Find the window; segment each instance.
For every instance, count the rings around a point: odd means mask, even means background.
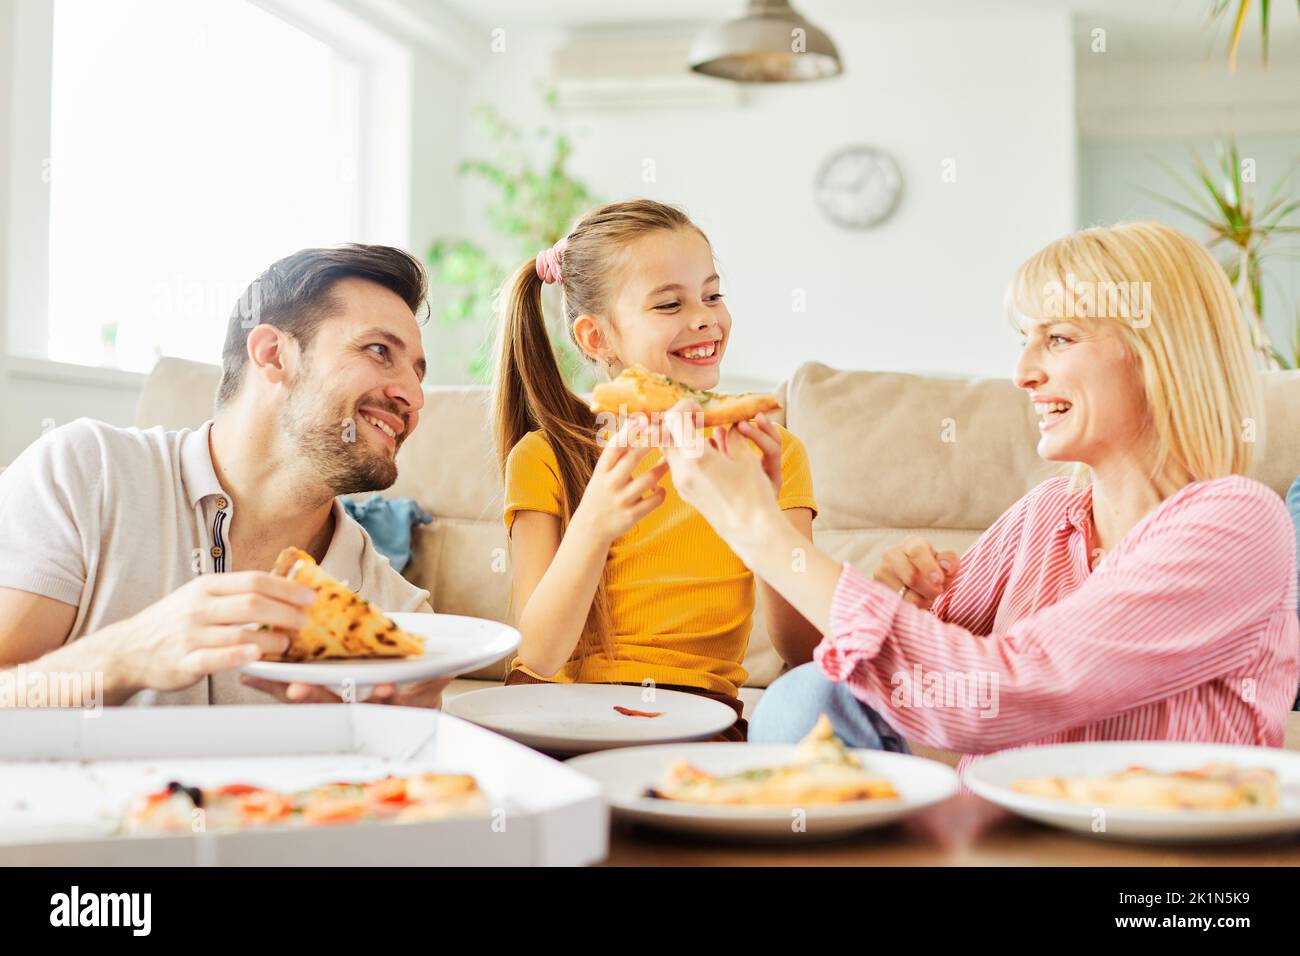
[[[302,247],[353,241],[407,242],[403,222],[377,224],[374,209],[396,206],[366,169],[393,167],[374,150],[403,146],[401,138],[367,135],[371,100],[379,85],[366,50],[350,49],[325,30],[304,29],[301,18],[280,17],[274,2],[178,0],[56,0],[53,17],[48,180],[49,265],[44,359],[146,372],[161,354],[217,363],[230,310],[246,285],[272,261]],[[286,13],[312,6],[283,3]],[[28,348],[39,347],[39,336],[27,335]]]

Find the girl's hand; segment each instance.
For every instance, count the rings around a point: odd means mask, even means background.
[[[770,480],[775,493],[779,496],[782,487],[781,446],[780,436],[776,428],[763,413],[759,413],[752,422],[740,422],[735,426],[735,430],[755,443],[762,453],[763,470]]]
[[[571,523],[607,545],[628,531],[666,499],[667,490],[658,483],[670,471],[667,461],[660,462],[639,476],[634,474],[638,464],[652,447],[640,438],[650,433],[648,423],[644,416],[636,415],[629,418],[603,449]]]
[[[923,609],[929,609],[940,594],[948,588],[958,569],[959,559],[954,551],[937,551],[924,539],[914,536],[906,539],[899,545],[886,550],[873,576],[876,581],[896,592],[901,592],[904,599]]]
[[[701,441],[699,431],[688,426],[701,420],[700,408],[684,400],[666,413],[664,430],[671,438],[662,451],[671,468],[674,484],[680,496],[699,511],[714,529],[742,559],[762,540],[768,519],[782,521],[772,478],[767,469],[767,448],[761,458],[754,454],[745,438],[735,428],[717,429],[708,442]],[[779,475],[779,439],[776,454]]]

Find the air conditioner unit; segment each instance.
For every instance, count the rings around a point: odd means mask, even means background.
[[[574,31],[552,54],[550,79],[557,96],[557,107],[566,111],[613,110],[688,109],[732,107],[744,102],[745,93],[739,84],[696,74],[687,66],[690,44],[700,25],[667,28],[657,25],[636,29],[627,28]]]

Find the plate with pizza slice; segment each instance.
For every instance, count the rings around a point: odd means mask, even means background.
[[[306,608],[307,623],[290,638],[290,646],[278,657],[266,657],[241,668],[248,675],[268,680],[332,686],[371,686],[383,683],[405,683],[465,673],[507,657],[517,649],[521,637],[516,629],[495,621],[449,614],[380,611],[322,570],[308,554],[296,548],[286,548],[271,571],[317,591],[317,599]]]
[[[705,427],[731,424],[751,420],[758,414],[778,411],[783,407],[774,395],[762,393],[727,394],[691,388],[664,375],[652,372],[639,365],[633,365],[623,370],[619,376],[609,382],[598,384],[593,388],[590,408],[594,412],[623,418],[634,413],[654,415],[666,412],[682,400],[691,400],[701,407]]]
[[[717,838],[774,841],[826,839],[888,824],[953,796],[957,790],[957,773],[942,763],[908,754],[849,749],[835,734],[825,714],[799,744],[755,744],[703,743],[633,748],[573,758],[568,765],[599,782],[616,816],[630,822]]]
[[[1112,741],[1060,744],[1015,749],[984,758],[968,767],[964,780],[976,794],[1012,812],[1040,822],[1098,838],[1150,842],[1220,842],[1300,833],[1300,753],[1282,749],[1228,744],[1161,741]]]

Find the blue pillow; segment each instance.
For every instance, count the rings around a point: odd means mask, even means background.
[[[1300,479],[1296,479],[1287,495],[1287,509],[1291,511],[1291,523],[1296,525],[1296,558],[1300,560]],[[1300,576],[1300,568],[1296,568],[1296,574]]]
[[[432,515],[427,513],[412,499],[385,499],[380,496],[375,496],[359,502],[346,498],[342,499],[343,506],[349,515],[365,528],[377,550],[387,558],[394,569],[400,573],[410,562],[412,549],[411,538],[415,526],[432,522]]]

